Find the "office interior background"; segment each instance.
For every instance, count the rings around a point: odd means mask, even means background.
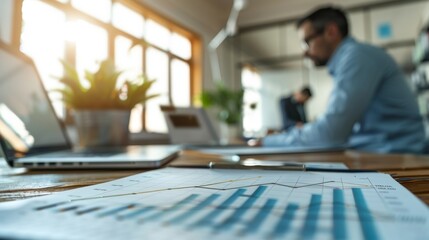
[[[45,87],[49,90],[58,87],[55,76],[60,76],[63,71],[59,58],[73,63],[82,74],[84,69],[95,70],[97,62],[108,57],[114,59],[117,66],[131,75],[144,73],[158,80],[152,90],[162,95],[143,106],[138,106],[133,111],[130,126],[130,132],[150,132],[167,133],[167,128],[158,105],[173,105],[183,107],[198,105],[197,97],[203,89],[213,89],[216,80],[222,80],[229,88],[236,89],[243,87],[245,91],[245,104],[243,120],[243,132],[245,136],[261,136],[269,129],[281,129],[281,119],[278,100],[307,84],[313,89],[314,96],[306,106],[309,120],[313,121],[324,112],[332,86],[330,77],[325,68],[314,68],[303,57],[295,25],[297,19],[320,5],[335,4],[342,7],[347,11],[351,25],[351,34],[359,40],[383,47],[392,55],[402,68],[418,99],[422,115],[428,115],[429,94],[425,91],[424,75],[429,76],[429,65],[416,59],[416,43],[419,43],[422,31],[429,24],[429,0],[337,0],[333,1],[315,0],[248,0],[237,16],[236,29],[214,49],[216,56],[211,55],[209,44],[218,33],[225,27],[233,6],[233,0],[24,0],[1,0],[0,5],[0,39],[33,58],[40,73]],[[62,102],[54,101],[54,107],[59,117],[66,120],[67,113]],[[257,109],[250,109],[247,104],[257,102]],[[218,63],[219,69],[213,67],[214,59]],[[51,93],[50,98],[56,99],[55,93]],[[143,40],[151,44],[146,45]]]

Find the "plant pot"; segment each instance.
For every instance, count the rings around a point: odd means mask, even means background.
[[[221,123],[220,130],[220,143],[223,145],[238,143],[241,141],[241,134],[240,127],[237,125],[230,125],[225,123]]]
[[[80,147],[110,146],[122,146],[128,144],[129,134],[128,125],[129,127],[130,114],[130,110],[74,110],[74,118],[79,138],[78,142]]]

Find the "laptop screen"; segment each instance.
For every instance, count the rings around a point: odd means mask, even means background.
[[[7,158],[14,158],[45,150],[68,148],[69,144],[67,139],[51,105],[35,67],[31,60],[22,54],[12,51],[2,44],[0,44],[0,136],[1,144]]]

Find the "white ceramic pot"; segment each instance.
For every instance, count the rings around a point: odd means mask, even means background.
[[[225,123],[221,123],[220,130],[220,142],[223,146],[224,145],[239,143],[241,138],[241,134],[240,127],[237,125],[229,125]]]

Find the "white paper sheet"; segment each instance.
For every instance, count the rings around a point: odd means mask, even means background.
[[[339,173],[284,171],[184,169],[167,168],[136,175],[106,183],[59,193],[46,197],[0,204],[0,237],[10,238],[12,237],[50,239],[238,239],[419,239],[429,239],[429,208],[388,175],[377,173]]]

